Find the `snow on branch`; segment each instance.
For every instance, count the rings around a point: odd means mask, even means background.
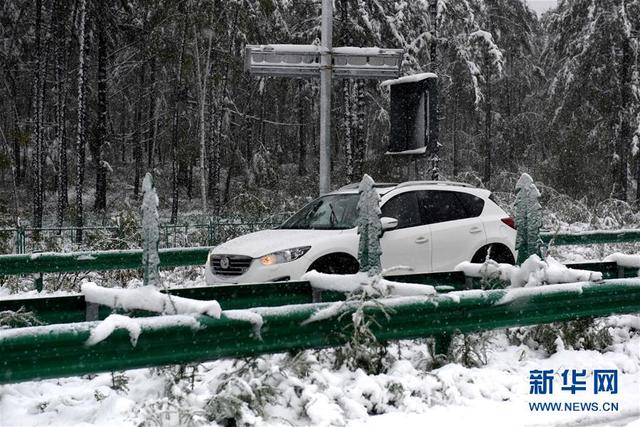
[[[99,304],[114,308],[120,308],[128,311],[135,310],[143,310],[165,314],[205,314],[215,318],[220,318],[221,312],[221,308],[218,302],[214,300],[210,301],[202,301],[179,297],[161,293],[153,287],[149,286],[132,289],[117,289],[100,287],[94,283],[89,282],[82,285],[81,291],[85,296],[87,302]]]
[[[520,266],[515,266],[508,264],[499,264],[492,260],[482,263],[476,263],[464,262],[457,265],[454,270],[461,271],[467,276],[471,277],[509,281],[512,287],[533,287],[545,284],[553,284],[579,282],[583,281],[594,282],[601,281],[603,277],[601,272],[568,268],[550,256],[543,261],[536,255],[532,255]]]
[[[300,279],[309,281],[312,287],[316,289],[341,292],[345,293],[366,292],[380,296],[409,296],[432,295],[436,294],[435,288],[429,285],[395,282],[379,277],[371,277],[365,272],[344,275],[326,274],[313,270],[304,274]]]
[[[479,45],[489,60],[491,65],[494,67],[498,75],[502,75],[504,62],[503,55],[496,43],[494,42],[493,37],[489,32],[483,30],[479,30],[470,34],[469,37],[470,42]]]
[[[192,316],[180,315],[143,318],[131,318],[127,316],[116,314],[112,314],[102,321],[98,323],[96,327],[91,330],[89,339],[84,344],[88,346],[93,346],[106,339],[117,329],[124,329],[128,331],[131,343],[135,347],[141,333],[147,330],[152,330],[174,326],[185,326],[195,330],[201,327],[197,319]]]

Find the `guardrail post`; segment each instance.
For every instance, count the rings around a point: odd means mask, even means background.
[[[209,218],[209,220],[207,226],[207,246],[211,246],[215,244],[213,242],[214,240],[214,225],[213,218]]]
[[[16,228],[16,252],[17,254],[21,254],[25,253],[25,230],[24,226],[20,225],[19,224]]]
[[[434,345],[433,356],[435,360],[439,356],[445,356],[448,354],[452,339],[452,335],[449,333],[442,333],[440,334],[434,335]]]
[[[35,288],[39,294],[43,289],[43,273],[36,273],[34,281]]]
[[[92,321],[99,320],[99,304],[88,302],[86,303],[85,316],[86,321]]]

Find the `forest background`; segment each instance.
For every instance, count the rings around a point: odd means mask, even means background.
[[[320,0],[117,0],[8,0],[0,3],[0,225],[15,226],[19,218],[35,227],[105,223],[114,213],[139,206],[142,178],[147,170],[153,173],[160,197],[161,215],[166,222],[184,221],[190,211],[202,216],[251,214],[257,216],[292,211],[317,193],[319,80],[254,77],[243,71],[245,44],[320,43]],[[440,86],[438,171],[441,178],[464,181],[493,190],[512,191],[520,172],[528,172],[538,181],[587,205],[611,198],[635,208],[640,202],[640,0],[559,0],[557,7],[539,16],[520,0],[335,0],[333,46],[373,46],[404,49],[402,75],[428,71],[438,73]],[[420,164],[386,155],[389,131],[389,95],[375,80],[334,80],[332,117],[333,187],[359,180],[365,171],[380,181],[401,181],[422,175]]]

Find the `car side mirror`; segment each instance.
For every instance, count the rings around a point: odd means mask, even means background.
[[[383,234],[386,231],[391,230],[397,227],[399,221],[395,218],[387,217],[382,217],[380,220],[381,222]]]

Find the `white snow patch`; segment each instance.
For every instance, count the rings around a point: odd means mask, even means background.
[[[397,84],[418,82],[426,79],[433,78],[437,78],[437,75],[434,73],[427,72],[425,73],[420,73],[412,75],[402,77],[395,79],[386,80],[380,83],[381,87],[389,86]]]
[[[251,323],[254,327],[254,332],[257,338],[261,340],[261,330],[263,323],[263,319],[261,315],[253,311],[249,310],[223,310],[223,315],[230,319],[235,320],[245,321]]]
[[[582,282],[578,283],[573,283],[557,284],[539,287],[515,288],[508,289],[504,296],[496,303],[497,305],[504,304],[523,298],[529,298],[533,296],[556,293],[571,292],[579,294],[583,293],[583,286],[589,283],[587,282]]]
[[[141,327],[137,320],[126,316],[116,314],[112,314],[102,321],[98,326],[91,330],[90,338],[84,343],[88,346],[92,346],[104,340],[112,334],[117,329],[126,329],[129,333],[131,344],[135,347],[137,343],[139,336],[142,332]]]
[[[147,318],[132,318],[123,315],[113,314],[100,322],[90,322],[96,327],[90,330],[90,338],[84,343],[88,346],[94,345],[106,339],[117,329],[125,329],[129,331],[130,338],[132,346],[136,346],[140,334],[145,330],[154,330],[178,326],[185,326],[195,330],[200,328],[201,326],[197,319],[191,316],[181,315],[151,317]]]
[[[405,296],[428,295],[435,295],[436,291],[434,287],[429,285],[395,282],[379,277],[370,277],[367,273],[361,272],[355,274],[341,275],[320,273],[314,270],[304,274],[300,279],[309,281],[313,288],[330,291],[336,291],[346,293],[350,293],[360,291],[375,293],[385,296]]]
[[[417,149],[406,150],[398,152],[392,152],[388,151],[384,154],[386,155],[405,155],[422,154],[426,153],[427,146],[424,147],[416,148]]]
[[[158,313],[171,314],[205,314],[215,318],[220,318],[221,310],[219,303],[215,300],[211,301],[202,301],[179,297],[161,293],[152,286],[130,289],[117,289],[100,287],[91,281],[82,285],[81,290],[84,295],[87,302],[105,305],[114,308],[120,308],[126,310],[145,310]]]
[[[622,267],[636,268],[640,268],[640,255],[635,255],[637,254],[632,255],[624,254],[617,252],[604,258],[603,262],[614,262],[618,265]]]

